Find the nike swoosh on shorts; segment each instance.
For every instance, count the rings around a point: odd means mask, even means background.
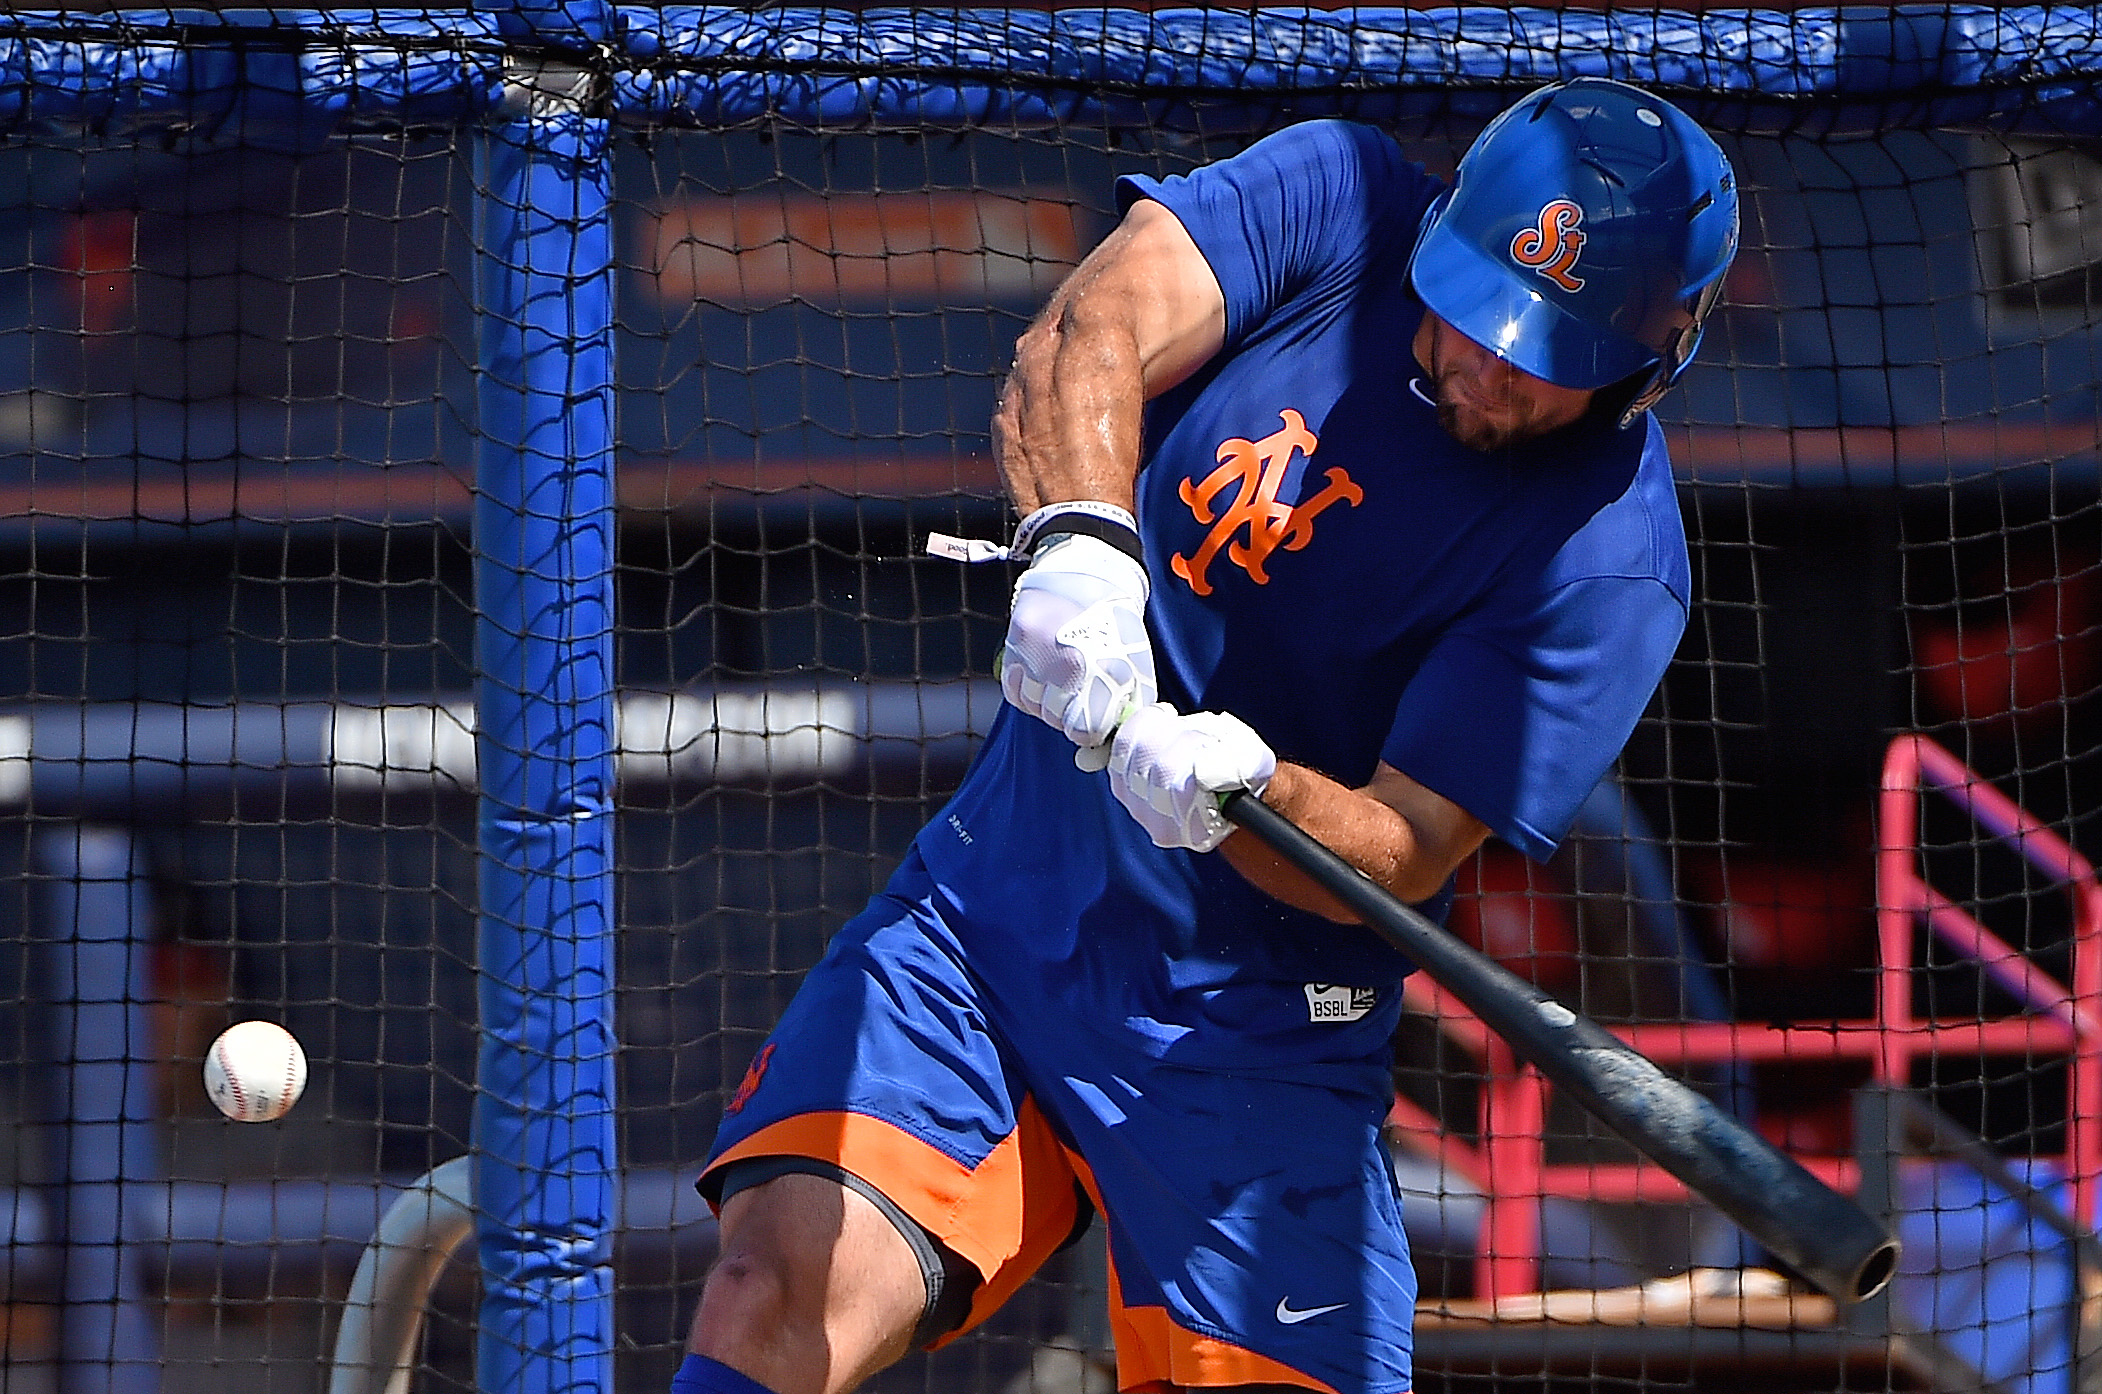
[[[1276,1318],[1281,1324],[1293,1325],[1329,1313],[1341,1310],[1349,1304],[1340,1303],[1300,1310],[1295,1310],[1289,1306],[1289,1299],[1280,1297],[1275,1313]]]

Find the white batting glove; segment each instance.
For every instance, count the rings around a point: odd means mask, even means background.
[[[1001,688],[1008,703],[1064,733],[1085,755],[1104,747],[1127,713],[1153,702],[1157,694],[1154,662],[1143,616],[1149,585],[1143,565],[1097,537],[1067,534],[1041,549],[1018,581],[1000,665]],[[1077,758],[1084,768],[1102,768],[1102,761]]]
[[[1219,812],[1220,794],[1241,788],[1260,795],[1276,772],[1275,754],[1251,728],[1231,714],[1208,712],[1180,716],[1170,704],[1158,702],[1139,710],[1124,722],[1114,740],[1108,767],[1113,793],[1159,846],[1209,852],[1225,839],[1232,827]]]

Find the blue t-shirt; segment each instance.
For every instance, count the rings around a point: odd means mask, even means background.
[[[1336,120],[1297,125],[1187,176],[1120,181],[1123,202],[1150,197],[1174,212],[1212,268],[1227,302],[1225,347],[1199,374],[1150,405],[1137,507],[1152,585],[1148,615],[1163,696],[1183,711],[1224,710],[1244,718],[1281,757],[1361,787],[1382,760],[1475,815],[1500,837],[1536,859],[1550,853],[1631,732],[1676,647],[1685,623],[1690,574],[1662,432],[1647,416],[1625,429],[1593,419],[1503,452],[1474,453],[1444,434],[1410,346],[1424,310],[1407,285],[1408,253],[1439,185],[1376,129]],[[989,976],[1021,971],[1088,1018],[1107,1013],[1160,1051],[1243,1067],[1280,1058],[1335,1059],[1389,1029],[1406,961],[1370,932],[1284,907],[1242,879],[1221,856],[1157,849],[1110,793],[1106,776],[1079,772],[1063,735],[1005,708],[957,795],[917,840],[923,860],[967,922]],[[1325,1023],[1310,985],[1331,985]],[[1344,986],[1374,989],[1341,1006]]]

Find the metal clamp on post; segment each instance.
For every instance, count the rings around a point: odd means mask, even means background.
[[[566,115],[609,117],[613,87],[609,70],[603,66],[583,66],[574,61],[537,58],[516,58],[506,64],[503,109],[508,116],[533,119]]]

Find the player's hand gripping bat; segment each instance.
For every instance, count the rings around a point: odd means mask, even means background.
[[[1221,803],[1224,816],[1257,837],[1362,918],[1363,922],[1458,998],[1525,1059],[1631,1144],[1724,1213],[1780,1260],[1844,1303],[1867,1299],[1886,1286],[1900,1251],[1895,1238],[1856,1204],[1601,1027],[1437,927],[1275,810],[1244,791],[1233,791]]]

